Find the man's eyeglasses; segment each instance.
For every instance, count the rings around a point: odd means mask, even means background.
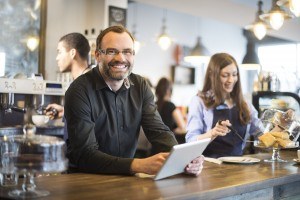
[[[105,49],[101,49],[97,50],[101,53],[102,53],[106,55],[113,56],[119,55],[117,54],[121,53],[125,56],[129,57],[130,56],[135,55],[135,51],[131,49],[125,49],[121,51],[118,50],[113,48],[109,48]]]

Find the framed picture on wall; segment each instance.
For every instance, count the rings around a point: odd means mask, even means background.
[[[109,6],[109,26],[120,25],[124,26],[125,28],[126,26],[126,9],[113,6]]]
[[[179,65],[176,65],[172,66],[172,79],[174,84],[189,85],[195,84],[195,73],[196,69],[194,67]]]

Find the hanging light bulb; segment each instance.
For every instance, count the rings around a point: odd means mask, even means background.
[[[30,51],[33,51],[38,47],[39,43],[39,39],[37,37],[31,36],[33,37],[29,37],[27,40],[26,44]]]
[[[132,34],[134,38],[134,48],[136,55],[139,51],[141,46],[141,44],[136,38],[136,34],[137,36],[136,31],[136,26],[134,23],[133,28]]]
[[[134,48],[136,55],[139,51],[141,46],[141,44],[137,39],[137,34],[136,30],[137,24],[136,26],[137,12],[137,3],[135,3],[134,11],[133,16],[133,20],[134,22],[132,30],[132,34],[134,38]]]
[[[167,50],[170,46],[172,42],[170,38],[167,34],[163,33],[159,36],[158,42],[159,46],[164,50]]]
[[[263,14],[262,7],[263,3],[262,1],[258,1],[258,11],[256,12],[256,16],[255,20],[252,24],[245,27],[248,31],[249,30],[253,31],[255,36],[260,40],[265,36],[269,27],[263,20],[258,17]]]
[[[281,6],[285,6],[286,7],[297,17],[299,17],[300,15],[300,0],[278,0],[277,3],[277,5]]]
[[[160,47],[164,50],[167,50],[170,46],[172,42],[171,38],[167,35],[166,30],[166,16],[164,16],[163,21],[162,31],[158,38],[158,43]],[[164,9],[164,15],[166,15],[166,11]]]
[[[292,13],[297,17],[299,17],[300,15],[300,0],[289,0],[289,7]]]
[[[278,12],[274,12],[270,13],[270,24],[273,29],[278,30],[281,28],[284,22],[284,17],[282,13]]]
[[[259,23],[254,24],[253,29],[253,31],[256,37],[260,40],[266,35],[267,31],[266,25],[262,22],[257,22]]]
[[[284,22],[284,20],[292,17],[292,16],[283,10],[277,3],[278,0],[272,0],[272,6],[271,10],[267,13],[260,15],[260,17],[261,19],[269,22],[271,26],[274,30],[279,30],[282,26]]]
[[[28,37],[26,39],[26,44],[29,50],[32,51],[33,51],[38,47],[39,43],[39,36],[36,28],[32,27],[31,26],[28,30]]]

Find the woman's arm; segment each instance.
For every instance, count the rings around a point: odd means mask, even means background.
[[[226,135],[229,130],[228,130],[227,126],[231,126],[230,122],[228,120],[222,121],[221,125],[217,123],[216,125],[212,124],[213,118],[213,114],[212,110],[205,108],[205,107],[200,97],[196,96],[195,96],[192,100],[189,106],[188,120],[187,129],[186,141],[188,142],[209,138],[213,139],[218,136],[222,136]]]

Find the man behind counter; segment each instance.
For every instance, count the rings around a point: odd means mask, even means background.
[[[79,77],[71,84],[65,95],[65,115],[68,125],[69,143],[67,149],[67,156],[69,159],[71,168],[76,171],[95,173],[120,174],[130,174],[139,173],[156,174],[163,164],[169,154],[168,151],[177,143],[172,133],[162,121],[156,109],[153,93],[143,77],[138,75],[131,73],[134,61],[134,38],[123,26],[112,26],[102,31],[97,39],[96,58],[99,66]],[[142,126],[146,136],[151,143],[156,154],[150,157],[142,159],[133,159],[136,149],[140,126]],[[202,171],[203,157],[201,156],[193,160],[186,168],[186,173],[197,175]]]

